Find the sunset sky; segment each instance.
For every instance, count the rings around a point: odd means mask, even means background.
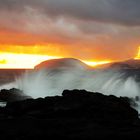
[[[36,64],[40,62],[48,59],[64,57],[70,57],[77,58],[84,61],[92,63],[93,62],[103,62],[123,60],[135,57],[138,51],[138,47],[140,44],[140,0],[0,0],[0,68],[32,68]]]

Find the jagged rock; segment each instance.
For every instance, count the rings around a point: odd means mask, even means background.
[[[12,102],[8,102],[7,106],[0,109],[0,125],[1,123],[0,131],[1,139],[6,138],[20,139],[20,140],[24,139],[35,138],[39,139],[40,138],[52,138],[79,139],[91,139],[102,138],[104,139],[109,137],[114,138],[133,138],[140,135],[140,122],[138,118],[138,114],[136,110],[130,107],[129,99],[121,97],[119,98],[112,95],[106,96],[100,93],[96,93],[88,92],[84,90],[72,90],[74,91],[65,90],[62,94],[62,96],[49,97],[43,98],[33,99],[29,99],[22,101]]]
[[[32,98],[30,97],[25,95],[21,90],[14,88],[13,88],[9,90],[5,89],[2,89],[0,92],[0,100],[3,101],[9,102],[13,101],[24,100],[28,98]]]

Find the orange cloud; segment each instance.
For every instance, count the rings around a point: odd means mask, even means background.
[[[66,0],[46,0],[48,1],[40,0],[25,0],[21,2],[17,0],[12,1],[6,0],[0,2],[0,51],[3,52],[13,53],[28,54],[45,55],[63,57],[71,57],[81,59],[79,60],[91,61],[120,60],[132,58],[135,56],[139,43],[140,29],[140,21],[138,17],[139,13],[139,2],[128,0],[130,2],[119,1],[113,2],[103,1],[93,1],[89,0],[83,1],[74,0],[70,1]],[[125,14],[122,14],[123,8],[121,7],[122,3],[125,4]]]

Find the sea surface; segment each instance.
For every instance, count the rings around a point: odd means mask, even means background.
[[[21,76],[25,71],[29,71],[31,69],[0,69],[0,86],[10,83],[14,81],[15,81],[15,79]]]

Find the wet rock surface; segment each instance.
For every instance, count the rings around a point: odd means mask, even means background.
[[[13,88],[9,90],[5,89],[2,89],[0,92],[0,101],[8,102],[12,102],[16,101],[23,100],[30,98],[32,98],[24,94],[21,90],[14,88]]]
[[[5,108],[0,108],[0,133],[1,139],[14,139],[12,140],[20,139],[18,140],[27,139],[44,139],[55,138],[60,139],[58,138],[73,139],[96,139],[101,138],[103,139],[111,137],[112,138],[132,138],[140,136],[140,121],[138,117],[138,112],[131,107],[128,98],[124,98],[122,97],[118,98],[114,96],[110,95],[111,96],[106,96],[100,93],[96,93],[88,92],[84,90],[74,90],[70,91],[66,90],[62,92],[62,96],[48,97],[44,98],[32,99],[22,100],[24,101],[8,102]]]

